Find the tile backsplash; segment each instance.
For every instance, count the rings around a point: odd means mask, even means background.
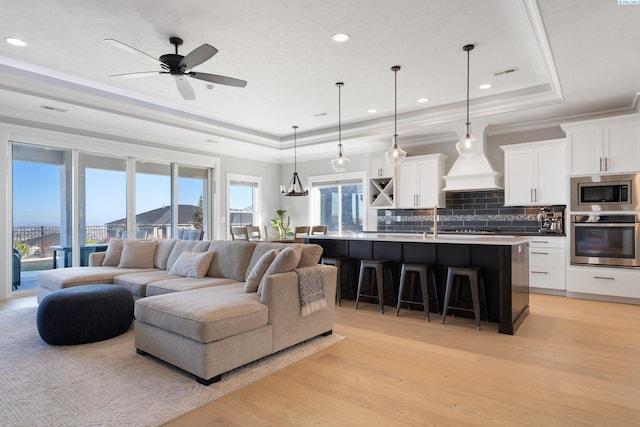
[[[541,207],[504,207],[504,190],[493,190],[489,191],[465,192],[446,193],[446,208],[438,208],[438,231],[454,231],[458,230],[473,231],[483,231],[516,232],[520,233],[537,232],[539,228],[538,215]],[[433,224],[433,209],[394,209],[384,210],[380,209],[377,215],[377,230],[384,232],[418,232],[431,231]]]

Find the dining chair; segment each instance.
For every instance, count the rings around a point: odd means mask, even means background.
[[[278,226],[268,225],[264,226],[265,236],[268,239],[279,239],[280,237],[280,232]]]
[[[231,234],[232,240],[248,240],[247,227],[245,226],[232,226],[231,229]]]
[[[297,226],[296,228],[295,226],[294,237],[294,241],[297,242],[303,242],[304,237],[309,235],[310,227],[308,226]]]
[[[315,225],[317,226],[312,226],[310,231],[309,234],[312,235],[326,235],[327,233],[327,226],[325,225]]]
[[[246,233],[248,237],[248,240],[260,240],[261,238],[260,227],[258,226],[248,225],[250,226],[246,226]]]

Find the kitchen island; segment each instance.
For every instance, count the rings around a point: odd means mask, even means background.
[[[529,249],[528,239],[522,237],[477,235],[441,234],[439,236],[395,233],[370,233],[307,236],[307,241],[318,244],[323,247],[323,257],[346,257],[358,263],[363,259],[387,260],[392,262],[394,273],[394,281],[397,289],[400,265],[404,263],[430,264],[435,267],[436,278],[439,300],[443,303],[447,270],[448,266],[476,266],[482,268],[485,280],[485,288],[489,321],[499,323],[499,332],[513,335],[529,312],[529,281],[528,277]],[[461,299],[465,298],[464,290],[461,290]]]

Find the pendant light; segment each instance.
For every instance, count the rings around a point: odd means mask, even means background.
[[[465,124],[466,128],[465,136],[460,142],[456,144],[456,148],[460,155],[467,157],[471,157],[477,155],[479,152],[479,147],[471,133],[469,115],[469,69],[470,71],[469,63],[470,51],[476,47],[472,44],[468,44],[462,47],[463,51],[467,52],[467,85],[466,116],[466,120]]]
[[[338,110],[339,114],[338,133],[339,137],[338,150],[338,154],[337,158],[333,159],[331,162],[333,169],[337,172],[343,172],[347,170],[350,160],[344,156],[343,151],[343,147],[341,139],[341,89],[344,84],[343,82],[337,82],[336,85],[338,88]]]
[[[297,172],[297,133],[298,125],[293,126],[294,132],[294,172],[287,191],[283,189],[281,191],[283,196],[307,196],[309,191],[304,189]]]
[[[397,72],[402,68],[397,65],[390,68],[394,73],[394,134],[392,140],[392,145],[390,149],[386,151],[385,155],[387,162],[393,166],[397,166],[405,160],[407,153],[402,149],[401,149],[397,143],[397,76]]]

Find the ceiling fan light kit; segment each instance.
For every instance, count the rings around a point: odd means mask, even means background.
[[[338,148],[338,155],[336,159],[332,159],[331,163],[333,168],[336,172],[343,172],[347,170],[350,160],[344,156],[342,143],[341,138],[341,89],[344,84],[343,82],[337,82],[336,85],[338,88],[339,97],[338,95],[338,113],[339,118],[338,129],[338,141],[339,139]]]
[[[466,157],[473,157],[479,153],[479,146],[471,133],[469,114],[469,92],[470,82],[469,76],[470,72],[469,61],[470,51],[474,49],[475,45],[471,44],[468,44],[462,47],[463,51],[467,52],[467,83],[466,110],[465,135],[461,141],[456,144],[456,148],[459,154]]]
[[[190,77],[212,83],[236,87],[244,87],[248,84],[246,81],[230,77],[207,73],[194,72],[192,69],[206,61],[215,55],[218,51],[216,48],[206,43],[193,50],[185,56],[178,54],[178,47],[183,44],[183,40],[178,37],[170,37],[169,42],[175,46],[175,53],[171,53],[162,55],[157,59],[150,55],[117,40],[113,39],[104,39],[109,44],[131,53],[141,55],[160,65],[162,71],[149,71],[111,75],[112,78],[125,79],[150,76],[156,74],[170,74],[175,78],[176,86],[183,99],[188,100],[195,100],[195,93],[191,85],[185,77]]]
[[[385,155],[387,162],[393,166],[396,166],[403,162],[406,159],[407,153],[398,145],[397,140],[398,135],[397,134],[397,73],[401,68],[400,66],[396,65],[391,67],[391,69],[394,73],[394,134],[392,138],[392,144],[390,148],[386,151]]]
[[[281,192],[283,196],[308,196],[308,190],[305,190],[301,182],[297,172],[297,133],[298,125],[293,126],[294,132],[294,171],[289,185],[287,190],[282,189]]]

